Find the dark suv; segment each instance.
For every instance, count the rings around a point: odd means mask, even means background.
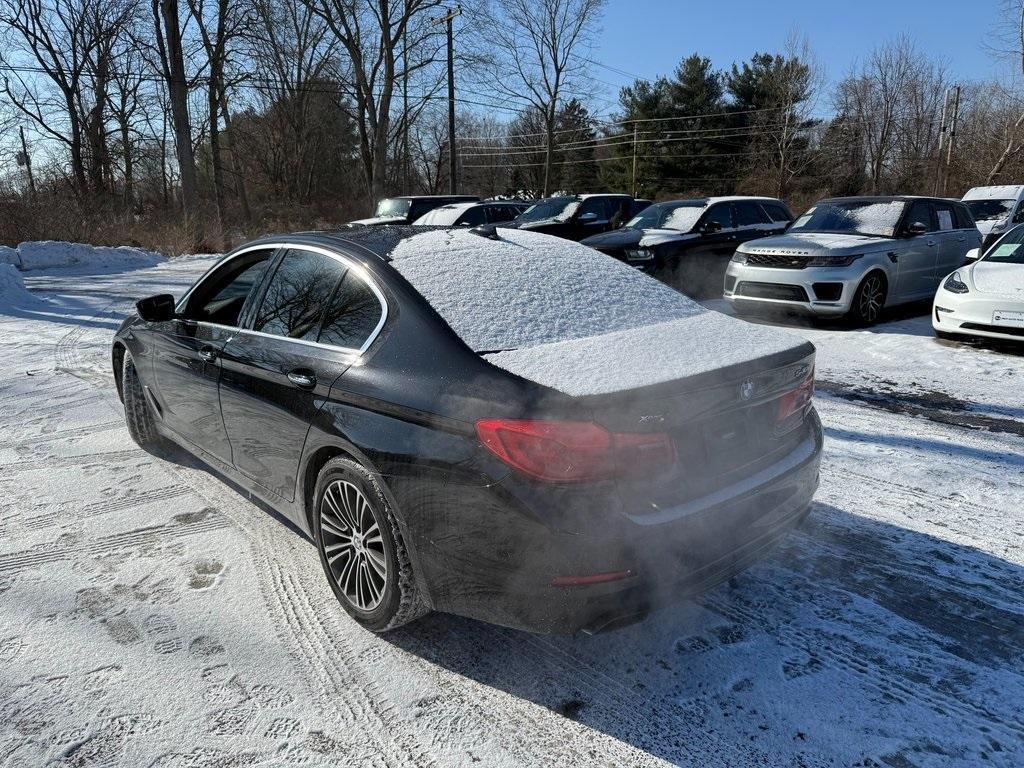
[[[479,196],[465,195],[448,195],[444,196],[403,196],[380,199],[373,217],[353,221],[349,224],[364,225],[411,224],[428,212],[441,206],[455,203],[476,202],[480,200]]]
[[[646,200],[636,200],[628,195],[620,194],[586,194],[582,195],[549,197],[538,201],[510,223],[500,226],[553,235],[571,240],[579,241],[591,236],[614,229],[630,220],[651,203]]]

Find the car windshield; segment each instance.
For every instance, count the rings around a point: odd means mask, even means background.
[[[408,213],[411,207],[411,200],[399,198],[391,198],[381,200],[376,208],[375,217],[405,217]]]
[[[705,209],[705,203],[693,201],[685,202],[663,203],[650,206],[627,223],[624,228],[629,229],[653,229],[658,228],[671,229],[687,232],[691,230]]]
[[[819,203],[800,216],[790,227],[789,232],[795,233],[835,232],[883,237],[893,237],[905,205],[905,201],[888,201],[854,200],[852,201],[832,201]]]
[[[1013,206],[1015,201],[1008,199],[987,199],[983,200],[969,200],[964,202],[967,207],[976,221],[1000,220],[1006,218]]]
[[[559,221],[564,221],[571,217],[580,204],[580,199],[573,197],[556,197],[539,201],[530,207],[516,218],[515,222],[535,222],[553,219]]]
[[[1018,226],[1005,236],[983,256],[983,261],[1010,264],[1024,265],[1024,226]]]

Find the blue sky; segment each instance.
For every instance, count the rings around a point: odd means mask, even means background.
[[[781,51],[788,34],[794,29],[807,36],[831,83],[841,78],[858,58],[863,58],[875,46],[906,31],[924,53],[945,60],[952,76],[963,82],[1003,74],[1008,66],[985,47],[1002,19],[999,0],[760,0],[609,0],[593,57],[596,61],[647,78],[670,73],[681,58],[695,51],[710,58],[721,69],[758,51]],[[597,67],[593,76],[607,82],[598,84],[603,90],[593,105],[599,113],[614,107],[618,87],[629,82],[629,78]]]

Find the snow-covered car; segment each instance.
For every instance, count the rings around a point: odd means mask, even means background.
[[[977,259],[946,276],[935,294],[931,324],[939,337],[977,336],[1024,342],[1024,225],[1018,225],[1008,232]],[[977,258],[978,251],[969,255]]]
[[[649,206],[619,229],[588,237],[583,243],[659,278],[691,296],[700,297],[720,294],[726,267],[738,244],[754,239],[782,233],[793,217],[781,199],[736,196],[666,201]]]
[[[823,431],[812,404],[814,347],[804,339],[715,312],[591,248],[557,238],[523,231],[387,227],[262,239],[241,247],[217,263],[178,301],[168,294],[143,299],[115,335],[111,359],[131,436],[155,453],[168,438],[209,463],[284,515],[314,540],[334,594],[353,618],[376,632],[398,626],[434,609],[541,632],[596,630],[639,619],[651,609],[716,584],[752,563],[808,514],[818,478]]]
[[[965,204],[951,199],[899,196],[823,199],[797,218],[784,235],[756,240],[739,246],[725,273],[724,295],[738,312],[769,307],[783,308],[825,317],[845,317],[857,324],[866,325],[876,322],[886,307],[932,298],[940,280],[952,270],[963,265],[969,250],[979,247],[981,237]]]
[[[971,188],[964,196],[962,200],[972,215],[983,238],[982,248],[986,248],[1016,224],[1024,222],[1024,185],[997,185]]]
[[[428,212],[438,207],[455,203],[478,202],[480,197],[468,195],[430,195],[428,196],[402,196],[382,199],[378,203],[373,216],[368,218],[351,221],[349,225],[373,226],[411,224]]]
[[[512,221],[501,226],[507,228],[516,228],[578,241],[597,234],[615,229],[628,221],[649,205],[651,201],[635,199],[626,194],[584,194],[555,196],[538,200]]]
[[[512,220],[529,207],[529,203],[516,201],[487,201],[483,202],[466,202],[443,205],[428,212],[412,223],[417,226],[459,226],[470,227],[488,224],[503,224]]]

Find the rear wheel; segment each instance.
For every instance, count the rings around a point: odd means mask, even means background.
[[[858,326],[865,326],[872,325],[880,319],[885,303],[887,288],[887,283],[884,275],[879,272],[871,272],[862,280],[855,293],[851,307],[846,317],[849,321]]]
[[[130,351],[125,351],[122,363],[122,391],[126,422],[129,433],[134,442],[146,451],[158,454],[165,446],[165,441],[157,430],[155,417],[150,404],[147,400]]]
[[[347,458],[336,458],[326,464],[319,475],[314,496],[312,525],[321,561],[331,587],[342,606],[359,624],[374,632],[387,631],[417,619],[429,611],[418,592],[411,564],[394,512],[373,476],[357,462]]]

